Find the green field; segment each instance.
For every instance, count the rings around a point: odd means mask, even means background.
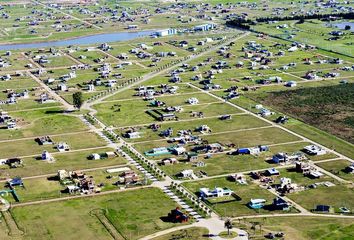
[[[129,191],[88,198],[71,200],[53,203],[14,208],[12,211],[14,218],[20,229],[26,232],[24,239],[64,239],[62,238],[71,239],[81,238],[88,239],[104,239],[111,238],[109,234],[96,216],[92,215],[94,210],[102,210],[112,226],[125,238],[134,239],[175,226],[175,224],[163,222],[159,218],[167,215],[176,205],[157,189],[151,188],[150,189]],[[147,194],[150,198],[145,198]],[[158,204],[159,208],[155,207]]]

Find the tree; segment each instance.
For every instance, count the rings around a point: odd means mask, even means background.
[[[73,101],[74,105],[76,108],[80,109],[83,103],[83,98],[81,90],[80,92],[75,92],[73,95]]]
[[[225,220],[224,226],[227,230],[228,231],[228,235],[230,235],[230,231],[233,227],[231,219],[229,219],[229,218]]]
[[[345,30],[350,30],[351,28],[351,26],[350,25],[346,25],[345,28]]]
[[[302,19],[301,17],[297,23],[299,24],[303,24],[305,21],[305,20],[302,16]]]

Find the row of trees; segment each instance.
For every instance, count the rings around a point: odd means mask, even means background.
[[[273,21],[285,21],[298,20],[300,24],[301,22],[302,24],[305,20],[312,19],[329,19],[334,17],[346,19],[354,19],[354,12],[347,12],[349,13],[321,14],[306,15],[284,16],[273,16],[256,18],[256,20],[245,19],[239,18],[229,21],[226,22],[227,25],[230,26],[248,30],[248,28],[249,30],[251,25],[256,25],[257,23]]]

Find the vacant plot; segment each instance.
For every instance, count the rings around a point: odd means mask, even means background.
[[[26,232],[25,239],[103,239],[107,239],[111,236],[97,218],[90,213],[94,210],[103,210],[105,216],[114,227],[124,238],[131,239],[136,239],[174,226],[175,224],[164,222],[159,218],[167,215],[172,209],[177,205],[160,191],[160,190],[153,188],[141,190],[135,190],[91,198],[69,200],[64,202],[60,202],[14,208],[12,211],[14,217],[20,228]]]
[[[310,189],[310,190],[293,193],[288,195],[288,197],[307,209],[311,210],[315,209],[317,205],[327,205],[331,206],[334,212],[339,212],[339,207],[345,207],[351,210],[354,209],[354,203],[352,200],[354,197],[354,192],[352,187],[336,183],[337,185],[332,187],[320,186],[315,189]],[[321,183],[321,180],[317,181]]]
[[[81,131],[88,130],[88,128],[78,117],[62,114],[62,109],[58,108],[53,108],[51,109],[44,109],[29,111],[23,111],[12,113],[10,115],[18,121],[18,129],[10,129],[12,130],[4,129],[0,129],[0,140],[5,140],[22,138],[45,135],[56,134],[71,133]]]
[[[1,143],[0,148],[1,158],[29,156],[36,155],[40,156],[41,152],[45,150],[52,152],[57,152],[55,145],[46,145],[40,146],[35,140],[28,139],[30,140],[19,140]],[[105,146],[105,143],[97,134],[88,132],[86,133],[82,133],[70,134],[52,137],[52,140],[56,143],[62,142],[66,142],[70,146],[71,150],[76,150],[80,149],[93,148],[103,146]]]
[[[351,165],[351,162],[350,162],[346,160],[335,160],[337,161],[332,161],[320,163],[316,164],[320,167],[338,176],[341,178],[351,181],[353,181],[354,179],[354,174],[351,174],[346,171],[346,168]]]

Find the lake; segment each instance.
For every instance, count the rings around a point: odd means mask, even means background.
[[[95,44],[112,42],[125,41],[135,39],[139,37],[148,36],[156,31],[151,31],[128,32],[122,32],[108,33],[79,37],[71,39],[54,41],[42,42],[35,43],[13,44],[6,44],[0,45],[0,50],[16,50],[20,49],[39,48],[58,47],[60,46],[79,45]]]

